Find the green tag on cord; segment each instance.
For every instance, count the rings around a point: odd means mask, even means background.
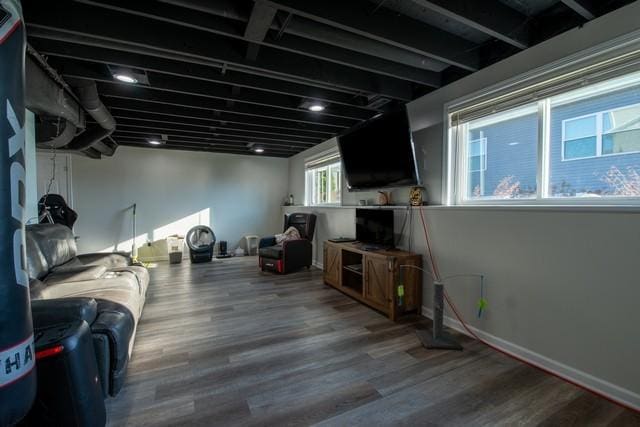
[[[483,312],[487,306],[487,300],[482,297],[478,300],[477,306],[478,308],[478,318],[481,318]]]
[[[399,285],[398,288],[397,293],[398,291],[398,296],[400,297],[404,296],[404,287],[403,285]]]

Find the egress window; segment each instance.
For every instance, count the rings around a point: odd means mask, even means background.
[[[460,182],[465,190],[463,194],[464,199],[473,201],[530,198],[535,196],[537,186],[536,181],[537,148],[538,130],[537,105],[529,105],[524,107],[470,121],[461,126],[459,149],[463,152],[458,166],[461,171]]]
[[[332,151],[310,159],[305,162],[305,205],[336,205],[341,203],[341,164],[339,154],[332,150]]]
[[[549,134],[541,143],[548,147],[548,168],[543,172],[549,181],[545,197],[556,199],[565,198],[607,199],[640,197],[640,72],[588,86],[549,98],[548,118]]]
[[[615,77],[593,79],[583,76],[566,81],[558,80],[551,84],[542,83],[530,93],[522,90],[516,95],[504,95],[494,104],[489,100],[475,106],[471,105],[449,112],[449,203],[551,203],[558,200],[594,203],[640,202],[640,73],[614,72]],[[598,76],[607,75],[601,69]],[[541,98],[540,93],[550,94]]]

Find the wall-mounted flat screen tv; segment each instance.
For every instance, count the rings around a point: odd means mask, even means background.
[[[395,187],[420,185],[419,175],[417,170],[415,152],[406,107],[378,116],[361,124],[338,137],[338,144],[349,191],[367,190],[388,187]]]

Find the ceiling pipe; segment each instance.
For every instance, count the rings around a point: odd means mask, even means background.
[[[94,148],[101,153],[109,156],[113,154],[113,150],[108,149],[102,150],[95,147],[97,145],[103,148],[102,140],[110,136],[116,130],[116,121],[100,99],[95,82],[90,80],[76,79],[69,79],[68,82],[75,92],[82,106],[93,119],[97,122],[97,126],[92,126],[76,137],[66,148],[74,150],[86,150],[90,148]]]
[[[38,115],[39,121],[36,126],[36,144],[41,147],[52,148],[62,148],[72,141],[79,129],[85,129],[85,115],[74,94],[62,79],[31,46],[27,44],[27,55],[25,59],[25,100],[26,108]]]
[[[112,139],[102,142],[115,131],[116,125],[115,119],[100,100],[95,82],[81,79],[73,79],[70,85],[61,78],[32,47],[28,46],[25,67],[26,82],[25,95],[26,108],[38,115],[40,120],[36,128],[36,141],[39,146],[49,148],[58,148],[81,153],[93,158],[100,158],[101,154],[112,156],[118,146]],[[86,128],[85,110],[98,125],[93,125],[78,135],[77,132]]]
[[[69,93],[49,76],[49,74],[42,69],[31,56],[26,56],[26,68],[25,72],[26,76],[25,99],[26,108],[42,117],[61,117],[74,126],[81,129],[85,127],[85,118],[84,113],[81,107]]]
[[[36,143],[40,146],[48,148],[60,148],[65,146],[75,138],[77,132],[77,128],[74,124],[67,120],[62,118],[40,117],[40,119],[36,125]]]

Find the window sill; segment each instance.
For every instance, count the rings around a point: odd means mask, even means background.
[[[624,213],[640,213],[640,204],[618,205],[596,204],[463,204],[461,205],[446,205],[428,206],[424,208],[439,209],[466,210],[484,210],[507,211],[530,211],[553,212],[572,212],[576,213],[585,212],[594,212],[611,213],[615,212]]]
[[[359,208],[382,209],[406,209],[410,206],[408,205],[355,205],[302,205],[298,206],[282,206],[285,208],[296,207],[300,208],[317,209],[354,209]],[[426,208],[431,206],[423,206]]]
[[[579,205],[559,204],[555,205],[545,204],[511,204],[464,204],[462,205],[425,205],[421,207],[426,211],[433,210],[449,210],[496,211],[528,211],[551,212],[598,213],[640,213],[640,205]],[[326,209],[354,209],[361,208],[407,210],[410,206],[406,205],[378,206],[374,205],[361,206],[359,205],[299,205],[297,206],[283,206],[283,208]],[[419,206],[411,206],[412,209],[417,209],[422,208]]]

